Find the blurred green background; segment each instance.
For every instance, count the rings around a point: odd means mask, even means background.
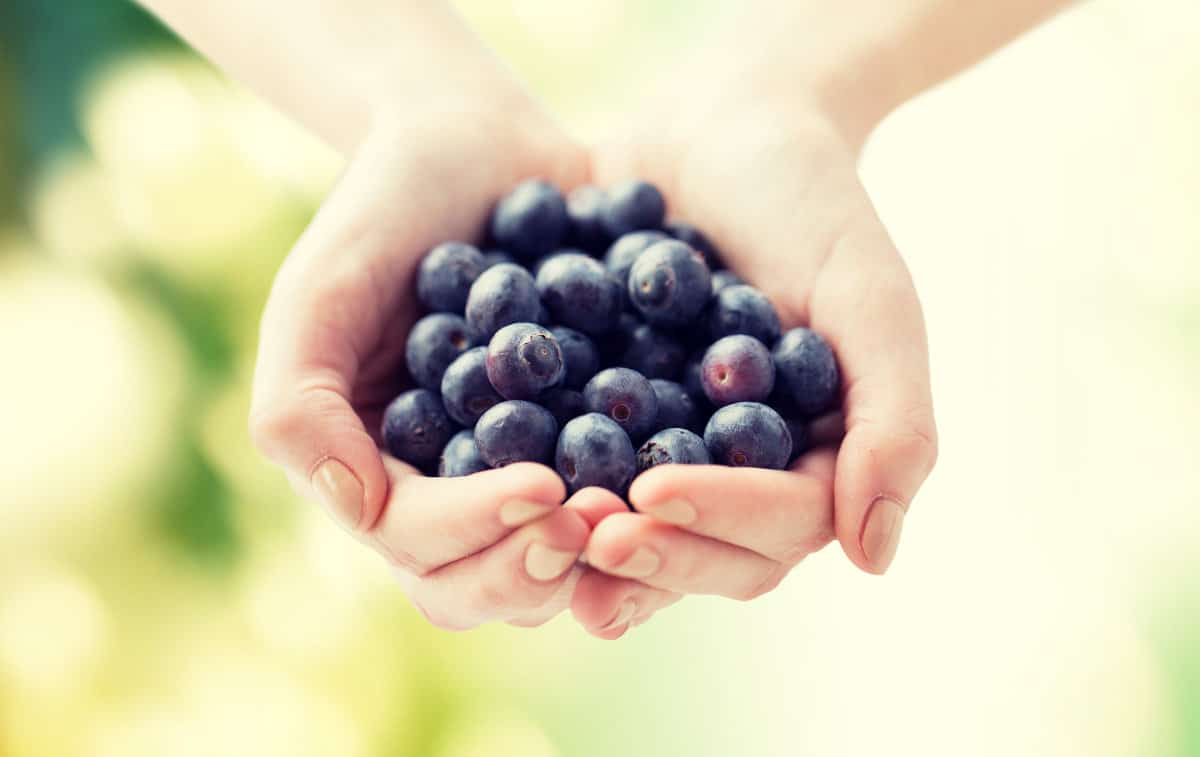
[[[185,49],[171,34],[124,0],[0,0],[0,757],[186,755],[432,755],[436,757],[594,755],[1200,755],[1200,401],[1200,52],[1200,9],[1193,2],[1088,2],[891,117],[868,146],[862,173],[920,284],[930,328],[944,457],[913,513],[899,560],[886,580],[855,574],[835,546],[807,561],[777,592],[750,605],[690,598],[613,645],[589,639],[566,617],[534,631],[494,627],[456,635],[430,629],[393,588],[384,566],[298,499],[252,449],[244,432],[258,316],[274,270],[336,176],[340,159]],[[711,4],[462,0],[460,8],[582,135],[593,138],[619,118],[633,80],[690,42]]]

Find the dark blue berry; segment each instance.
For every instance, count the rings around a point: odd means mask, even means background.
[[[486,410],[503,399],[494,389],[487,375],[486,366],[487,347],[476,347],[465,352],[449,365],[442,378],[441,387],[442,401],[449,416],[463,426],[470,428]]]
[[[683,379],[683,386],[691,397],[699,404],[707,404],[708,400],[703,388],[702,377],[702,362],[704,353],[708,348],[704,348],[690,357],[684,368]]]
[[[559,387],[548,390],[537,400],[541,405],[551,412],[561,429],[567,422],[587,412],[585,403],[582,393],[578,390]]]
[[[499,202],[493,212],[490,227],[492,237],[502,249],[522,260],[531,260],[560,246],[568,231],[570,223],[564,198],[559,190],[549,182],[534,179],[523,182]]]
[[[629,332],[625,348],[620,360],[620,365],[634,369],[648,378],[677,379],[680,375],[686,359],[686,351],[683,345],[672,335],[647,324],[639,324]]]
[[[565,372],[563,386],[573,389],[581,389],[600,368],[600,359],[598,349],[591,339],[574,329],[561,326],[550,329],[562,352],[565,365]]]
[[[655,392],[658,408],[655,426],[660,429],[676,427],[685,429],[696,430],[700,427],[701,419],[695,402],[684,387],[676,382],[653,378],[650,382]]]
[[[605,334],[596,336],[595,341],[600,357],[602,366],[619,365],[623,357],[633,332],[642,322],[637,316],[626,311],[621,315],[616,328]]]
[[[558,323],[591,334],[600,334],[612,330],[617,324],[623,308],[622,294],[619,286],[600,262],[582,253],[560,253],[547,260],[536,275],[536,282],[539,293],[552,318]]]
[[[672,237],[687,244],[702,254],[710,268],[715,271],[723,267],[720,256],[715,246],[707,236],[696,227],[691,224],[680,221],[675,221],[664,224],[664,231]]]
[[[708,324],[711,337],[714,341],[726,336],[741,334],[752,336],[767,345],[772,345],[779,339],[781,329],[779,317],[770,301],[762,292],[748,285],[739,284],[725,287],[714,297],[708,312]]]
[[[442,477],[455,477],[464,476],[490,469],[490,467],[480,454],[472,431],[462,430],[453,436],[442,451],[438,467],[438,475]]]
[[[727,269],[716,271],[712,274],[712,289],[714,298],[727,287],[744,284],[745,283],[737,274]]]
[[[457,242],[447,242],[434,247],[420,262],[417,273],[417,291],[419,300],[429,311],[462,314],[472,284],[487,266],[483,255],[473,245]]]
[[[828,342],[817,333],[805,328],[796,328],[783,335],[776,345],[773,354],[780,391],[800,413],[808,417],[815,417],[833,408],[837,401],[840,379],[836,358]]]
[[[410,376],[418,386],[432,390],[438,390],[447,367],[459,356],[470,347],[467,324],[462,317],[448,313],[435,313],[418,320],[411,330],[405,346],[405,359]]]
[[[567,196],[567,209],[571,224],[568,239],[569,243],[594,254],[602,253],[612,240],[604,225],[604,213],[607,201],[607,195],[603,190],[595,186],[585,185],[575,189]]]
[[[666,209],[665,201],[658,189],[651,184],[638,180],[630,180],[614,186],[609,190],[607,203],[604,212],[604,225],[611,237],[616,238],[634,231],[659,228],[662,224]]]
[[[562,351],[553,335],[543,327],[534,323],[513,323],[497,331],[488,344],[486,360],[487,375],[494,389],[506,399],[534,399],[544,391],[561,383],[565,374],[565,365]]]
[[[629,272],[637,258],[648,248],[657,242],[668,239],[667,235],[658,231],[640,231],[624,235],[616,240],[608,250],[604,260],[606,268],[624,290],[627,285]]]
[[[630,268],[627,290],[632,303],[648,322],[664,327],[677,328],[691,324],[701,312],[711,297],[711,275],[701,255],[683,243],[673,240],[657,242],[642,253]]]
[[[629,437],[621,427],[606,416],[596,413],[588,413],[572,420],[564,427],[558,439],[555,457],[556,468],[572,493],[589,486],[601,487],[623,496],[637,471],[635,452]]]
[[[471,287],[465,309],[467,322],[472,339],[477,343],[486,343],[498,329],[506,325],[519,322],[536,322],[542,307],[534,279],[528,271],[518,265],[501,263],[481,273]]]
[[[774,410],[766,405],[755,402],[739,402],[718,409],[709,420],[704,433],[704,442],[714,463],[731,466],[743,466],[773,469],[784,469],[791,457],[792,443],[787,425],[781,416]]]
[[[549,464],[553,458],[558,429],[555,419],[549,411],[535,403],[519,400],[509,400],[497,404],[483,414],[474,428],[474,437],[482,457],[492,467],[499,467],[517,462],[526,461]]]
[[[653,431],[658,413],[657,399],[651,383],[638,372],[627,368],[610,368],[597,373],[586,385],[583,393],[588,411],[602,414],[610,418],[623,428],[632,440],[641,441]]]
[[[771,354],[763,344],[753,337],[742,335],[723,337],[708,348],[701,365],[701,380],[703,389],[709,401],[718,406],[744,401],[759,402],[766,400],[770,396],[775,380],[775,370]]]
[[[655,434],[637,450],[637,463],[639,473],[661,464],[694,464],[705,465],[710,463],[711,459],[703,439],[693,432],[684,428],[667,428]]]
[[[389,404],[385,410],[382,423],[381,434],[384,444],[392,456],[417,467],[424,467],[436,460],[455,430],[455,425],[446,413],[440,398],[435,392],[424,389],[414,389],[401,394]]]

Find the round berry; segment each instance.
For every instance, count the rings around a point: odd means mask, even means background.
[[[562,351],[553,335],[542,326],[532,323],[514,323],[502,328],[492,337],[487,348],[486,363],[487,376],[495,390],[506,399],[533,399],[546,390],[561,383],[565,374],[565,365]]]
[[[617,324],[623,308],[623,299],[620,287],[600,262],[582,253],[560,253],[545,261],[536,276],[537,289],[552,318],[559,324],[590,334],[600,334],[612,330]]]
[[[658,228],[662,225],[666,209],[666,203],[660,191],[653,185],[647,182],[638,180],[630,180],[617,185],[610,189],[604,213],[604,224],[609,234],[614,238],[634,231]]]
[[[683,243],[673,240],[657,242],[642,253],[630,269],[627,290],[631,302],[647,321],[655,325],[671,328],[687,327],[699,315],[711,297],[711,276],[702,256]]]
[[[694,225],[681,221],[667,222],[663,227],[665,232],[675,239],[685,243],[702,254],[710,268],[715,271],[723,267],[720,256],[715,246],[707,236]]]
[[[490,227],[492,237],[500,247],[520,259],[529,260],[545,254],[559,246],[564,239],[570,224],[565,201],[560,191],[547,181],[532,179],[521,183],[498,203],[492,215]]]
[[[655,392],[658,408],[655,425],[659,429],[676,427],[695,430],[699,428],[701,420],[699,412],[695,402],[684,387],[676,382],[653,378],[650,382]]]
[[[773,355],[780,392],[799,412],[808,417],[815,417],[833,408],[837,401],[840,379],[836,358],[828,342],[817,333],[805,328],[797,328],[785,333],[775,346]]]
[[[648,248],[657,242],[668,239],[667,235],[658,231],[640,231],[627,234],[617,239],[607,251],[604,261],[607,269],[624,289],[627,284],[629,272],[637,258]]]
[[[651,436],[637,451],[637,464],[639,473],[661,464],[709,464],[711,460],[703,439],[693,432],[684,428],[667,428]]]
[[[626,368],[610,368],[597,373],[586,385],[583,392],[588,411],[605,415],[621,426],[632,440],[641,441],[653,431],[658,411],[657,399],[653,387],[647,379],[636,371]]]
[[[672,335],[647,324],[638,324],[630,333],[620,360],[622,366],[632,368],[648,378],[657,378],[674,379],[679,377],[686,359],[686,351],[683,345]]]
[[[419,301],[430,311],[462,314],[464,310],[469,291],[474,281],[487,267],[484,256],[473,246],[459,242],[446,242],[433,248],[420,262],[417,273],[417,292]]]
[[[574,189],[567,197],[567,210],[570,221],[569,242],[593,254],[602,253],[610,243],[611,238],[604,226],[604,216],[607,200],[606,192],[598,187],[586,185]]]
[[[467,324],[462,317],[448,313],[435,313],[418,320],[410,332],[405,347],[405,359],[410,376],[418,386],[432,390],[439,389],[443,375],[450,364],[470,347]]]
[[[413,389],[400,395],[389,404],[385,410],[382,423],[381,434],[384,444],[392,456],[417,467],[423,467],[436,460],[455,430],[454,423],[446,413],[440,398],[436,393],[425,389]]]
[[[438,475],[442,477],[457,477],[464,476],[490,469],[490,467],[482,457],[475,442],[473,432],[468,430],[462,430],[455,434],[446,445],[441,454],[438,467]]]
[[[776,411],[764,404],[753,402],[739,402],[718,409],[709,420],[704,433],[704,442],[714,463],[732,466],[783,469],[791,457],[792,443],[787,425],[783,419]]]
[[[598,486],[623,496],[637,471],[635,452],[629,437],[619,425],[606,416],[596,413],[588,413],[572,420],[564,427],[558,439],[554,465],[572,493],[589,486]]]
[[[712,290],[714,298],[719,295],[721,291],[730,286],[739,285],[745,283],[738,275],[727,269],[714,272],[711,277],[712,285]]]
[[[775,368],[770,353],[764,345],[755,338],[744,335],[735,335],[722,338],[708,348],[701,364],[701,383],[706,396],[716,406],[746,401],[761,402],[770,396],[775,380]]]
[[[582,392],[572,389],[559,387],[548,390],[537,401],[551,413],[561,429],[567,422],[587,412]]]
[[[535,281],[530,273],[519,265],[502,263],[490,268],[480,274],[470,289],[465,309],[465,317],[473,340],[477,343],[486,343],[498,329],[511,323],[536,321],[542,308]]]
[[[450,364],[443,376],[440,389],[444,406],[451,418],[463,426],[470,428],[487,409],[503,400],[493,387],[487,375],[486,366],[487,347],[477,347],[466,351]]]
[[[548,410],[534,403],[520,400],[509,400],[497,404],[483,414],[474,428],[474,437],[481,456],[492,467],[500,467],[517,462],[526,461],[549,464],[553,457],[558,428],[554,417]]]
[[[714,341],[726,336],[737,334],[749,335],[768,345],[773,344],[779,339],[781,329],[779,317],[770,301],[762,292],[748,285],[739,284],[724,287],[714,298],[709,310],[708,326],[711,337]]]
[[[594,342],[582,333],[566,327],[561,326],[550,329],[552,334],[561,348],[565,364],[564,387],[580,390],[592,376],[599,370],[600,364],[599,352]]]

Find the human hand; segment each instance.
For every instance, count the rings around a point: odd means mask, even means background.
[[[570,501],[594,522],[586,553],[591,570],[579,582],[572,605],[577,618],[595,634],[611,638],[679,594],[706,593],[747,600],[770,590],[801,560],[836,537],[851,560],[864,571],[883,574],[893,559],[907,507],[934,464],[937,443],[930,391],[926,337],[921,310],[908,270],[885,230],[857,176],[857,125],[845,125],[817,99],[789,90],[782,96],[748,87],[721,88],[702,76],[703,88],[670,87],[674,95],[639,120],[626,136],[601,148],[593,168],[600,186],[636,176],[657,184],[667,197],[672,215],[701,224],[716,243],[729,267],[770,296],[786,328],[807,324],[829,340],[841,363],[845,437],[807,452],[787,471],[661,465],[635,480],[628,495],[634,514],[600,491]],[[841,426],[843,419],[832,418],[822,424]]]
[[[417,313],[412,283],[416,264],[430,247],[447,239],[476,239],[492,203],[526,176],[546,177],[567,188],[584,181],[588,167],[585,155],[526,95],[477,93],[379,117],[351,159],[348,169],[280,270],[263,316],[251,422],[253,437],[266,455],[283,468],[299,493],[324,503],[338,522],[397,566],[402,588],[436,626],[458,629],[497,619],[526,625],[544,622],[566,606],[576,560],[586,541],[588,526],[580,514],[560,508],[566,492],[558,476],[546,466],[521,464],[462,478],[425,478],[415,469],[379,451],[377,435],[384,406],[405,387],[403,345]]]

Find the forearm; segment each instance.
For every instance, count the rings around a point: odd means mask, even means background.
[[[197,49],[229,73],[343,151],[351,151],[382,113],[401,114],[415,108],[432,107],[453,97],[497,97],[520,90],[510,76],[445,3],[430,0],[140,0]]]
[[[908,99],[973,64],[1069,4],[1071,0],[891,0],[881,3],[876,0],[766,0],[739,13],[723,44],[750,56],[742,70],[773,92],[785,93],[798,87],[815,97],[833,115],[850,140],[860,143],[883,117]]]

